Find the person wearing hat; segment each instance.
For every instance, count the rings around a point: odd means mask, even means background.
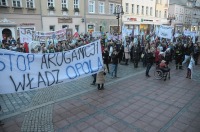
[[[170,69],[166,63],[166,61],[164,60],[162,60],[159,66],[159,68],[163,71],[164,75],[164,81],[165,81],[167,77],[169,72],[170,72]],[[169,76],[170,76],[170,75],[169,74]]]

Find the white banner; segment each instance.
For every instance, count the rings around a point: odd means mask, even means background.
[[[0,94],[13,93],[26,91],[43,88],[54,85],[71,81],[80,78],[88,76],[98,72],[102,69],[103,65],[101,49],[100,40],[97,41],[75,49],[69,51],[63,52],[41,54],[23,53],[10,51],[8,50],[0,49],[0,81],[1,79],[0,88]]]
[[[32,40],[32,31],[34,30],[24,28],[20,28],[19,30],[20,36],[20,43],[26,43],[24,42],[30,43]]]
[[[159,37],[164,38],[171,39],[172,37],[172,32],[173,28],[171,26],[167,26],[161,25],[159,31],[158,35]]]
[[[44,42],[48,40],[53,40],[51,41],[55,40],[60,41],[66,40],[68,34],[67,33],[67,29],[63,29],[56,31],[48,32],[44,32],[36,31],[28,29],[19,29],[20,33],[20,43],[24,43],[25,42],[30,43],[31,41],[35,41]]]

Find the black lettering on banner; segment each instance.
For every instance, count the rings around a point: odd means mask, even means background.
[[[28,74],[27,73],[28,83],[26,86],[26,87],[31,86],[28,88],[33,89],[38,87],[32,87],[32,85],[31,85],[33,80],[35,79],[33,78],[30,79],[30,75]]]
[[[50,62],[55,66],[57,65],[51,60],[57,55],[55,54],[51,53],[53,54],[50,54],[48,54],[48,66],[50,69]],[[50,55],[54,54],[53,55],[51,58]]]
[[[45,75],[47,80],[47,86],[50,86],[54,84],[55,83],[55,79],[54,75],[50,72],[49,71],[45,71]],[[49,77],[51,76],[49,76],[50,74],[53,78],[53,81],[50,85]]]
[[[82,59],[80,58],[84,59],[84,53],[85,47],[80,48],[78,49],[79,59]],[[82,56],[81,57],[81,55],[82,55]]]
[[[52,70],[52,72],[56,72],[56,76],[57,74],[56,79],[56,84],[62,83],[64,81],[60,81],[59,83],[59,74],[60,70],[58,69],[56,70]]]
[[[42,57],[41,69],[43,69],[43,64],[45,64],[47,69],[48,69],[48,67],[45,55],[44,53]]]
[[[90,67],[88,63],[86,62],[84,62],[82,68],[83,66],[83,70],[85,74],[91,73],[90,72]],[[87,71],[85,71],[84,65],[88,66],[87,67],[86,69],[88,69],[88,73]]]
[[[86,46],[85,51],[85,53],[86,57],[90,57],[91,55],[95,55],[95,43],[93,43],[89,46]],[[93,51],[92,48],[89,52],[87,49],[89,47],[92,46],[93,47]],[[87,53],[88,53],[88,54],[87,55]]]
[[[0,64],[2,64],[2,69],[1,67],[0,71],[3,71],[5,68],[5,63],[2,61],[0,61]],[[0,55],[3,55],[1,52]]]
[[[80,75],[79,69],[83,69],[82,66],[82,64],[81,63],[77,63],[76,62],[75,67],[77,71],[79,77]]]
[[[66,73],[69,79],[73,79],[77,77],[77,75],[76,71],[73,66],[68,66],[66,69]],[[73,76],[72,78],[69,74],[69,68],[71,68],[75,74],[74,78]]]
[[[34,62],[34,54],[29,54],[27,56],[29,71],[30,69],[30,63]],[[30,60],[30,59],[29,55],[30,57],[32,55],[32,60]]]
[[[66,57],[65,56],[67,52],[63,52],[62,54],[64,54],[63,57],[64,60],[66,64],[69,64],[71,61],[71,59]],[[67,62],[67,60],[68,60],[68,61]]]
[[[59,65],[58,61],[59,57],[58,59],[59,53],[57,53],[56,60],[57,65],[60,66],[62,65],[63,61],[63,52],[62,54],[61,61]]]
[[[20,87],[21,87],[24,92],[25,86],[25,74],[23,74],[23,79],[21,83],[20,81],[17,87],[16,84],[13,78],[12,77],[11,75],[10,78],[15,88],[16,93]]]
[[[99,68],[95,69],[92,69],[92,64],[91,60],[89,60],[89,64],[91,71],[91,73],[93,73],[97,72]]]
[[[9,57],[10,65],[10,69],[12,72],[12,61],[11,57],[12,55],[15,56],[15,54],[14,54],[7,53],[3,55],[8,55]]]
[[[73,50],[72,53],[72,63],[75,57],[76,60],[78,60],[77,53],[76,55],[76,50]]]
[[[38,87],[40,87],[40,83],[42,83],[43,82],[46,87],[46,83],[43,77],[39,71],[38,78]],[[40,80],[41,79],[43,80]]]
[[[18,70],[22,71],[26,71],[26,67],[25,58],[23,55],[18,55],[17,60],[17,66]],[[20,63],[20,67],[23,63],[24,64],[24,69],[20,69],[19,65]],[[23,58],[23,62],[24,63],[19,62],[19,58],[22,57]]]
[[[98,47],[99,49],[98,45],[99,47],[98,42],[99,44],[98,40],[96,45],[97,49],[96,47],[97,51],[97,55],[98,53]]]

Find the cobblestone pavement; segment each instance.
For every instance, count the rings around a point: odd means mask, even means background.
[[[4,126],[0,128],[0,131],[6,132],[13,131],[17,132],[20,131],[26,132],[41,131],[54,131],[63,132],[67,131],[71,132],[75,131],[92,132],[100,131],[115,132],[128,131],[126,132],[143,131],[151,132],[154,131],[163,131],[176,132],[181,131],[196,132],[200,132],[200,66],[198,65],[195,70],[193,80],[186,79],[186,70],[176,70],[172,66],[171,76],[171,80],[164,81],[162,80],[156,80],[152,77],[146,78],[144,74],[145,69],[141,67],[137,69],[134,69],[132,63],[129,66],[119,65],[119,74],[120,78],[111,79],[110,75],[106,75],[107,79],[104,91],[98,91],[96,87],[89,85],[92,81],[92,77],[85,78],[68,83],[40,90],[16,94],[2,95],[0,97],[3,110],[0,117],[5,122]],[[153,77],[154,68],[152,68],[150,73]]]

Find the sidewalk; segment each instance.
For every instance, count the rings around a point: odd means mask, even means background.
[[[76,96],[73,92],[66,94],[65,98],[56,98],[48,96],[48,93],[34,93],[40,98],[45,98],[49,101],[45,103],[38,102],[38,100],[33,98],[31,104],[35,107],[30,107],[30,108],[15,114],[16,116],[4,119],[5,126],[0,127],[0,131],[4,132],[8,132],[12,131],[16,132],[20,131],[25,132],[49,131],[66,132],[98,132],[102,131],[107,132],[126,132],[143,131],[152,132],[161,131],[177,132],[181,131],[192,132],[200,132],[200,87],[199,74],[200,69],[199,65],[195,71],[195,76],[192,80],[185,78],[186,70],[175,70],[175,67],[172,67],[171,75],[171,79],[166,81],[160,80],[154,80],[153,75],[154,68],[152,68],[150,74],[152,77],[146,78],[144,73],[145,69],[143,68],[139,69],[133,73],[128,70],[134,69],[132,65],[124,66],[120,65],[122,74],[119,74],[120,78],[112,79],[107,74],[107,82],[103,91],[98,91],[96,87],[89,86],[88,82],[91,82],[91,78],[88,79],[87,86],[90,87],[87,91],[79,91]],[[75,84],[70,87],[75,88]],[[85,84],[79,85],[84,87]],[[124,67],[128,68],[125,71]],[[54,91],[50,90],[49,93]]]

